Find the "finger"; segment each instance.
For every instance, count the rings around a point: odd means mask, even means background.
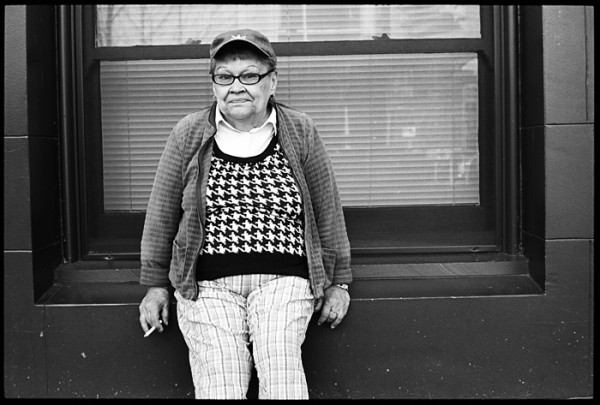
[[[146,321],[145,316],[141,315],[140,314],[139,322],[140,320],[140,324],[145,334],[149,329],[149,327],[147,322]]]
[[[163,330],[162,322],[158,311],[154,311],[156,312],[153,312],[151,317],[150,320],[150,326],[155,327],[157,331],[162,332]]]
[[[144,301],[142,300],[141,304],[139,306],[139,311],[140,315],[139,320],[141,326],[144,332],[147,332],[150,327],[149,321],[147,315],[147,313]]]
[[[331,306],[326,303],[323,307],[318,321],[318,325],[320,325],[324,322],[327,321],[331,322],[329,319],[331,310]]]
[[[162,307],[161,316],[162,321],[166,327],[168,325],[169,311],[169,305],[167,304]],[[161,332],[163,331],[163,327],[161,326],[160,325],[159,332]]]
[[[345,313],[338,313],[337,316],[333,322],[332,321],[331,328],[333,329],[339,325],[341,323],[345,316]]]
[[[168,327],[169,316],[169,312],[168,308],[164,307],[162,312],[161,317],[162,320],[166,327],[167,325]]]
[[[333,329],[339,325],[343,319],[343,317],[339,316],[331,323],[331,329]]]
[[[319,298],[316,302],[314,310],[314,312],[318,312],[320,310],[323,303],[323,299],[321,298]]]

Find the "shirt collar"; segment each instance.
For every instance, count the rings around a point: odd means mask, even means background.
[[[276,134],[277,129],[277,122],[275,108],[271,107],[271,112],[269,116],[265,122],[260,127],[252,129],[246,133],[254,133],[262,130],[270,124]],[[221,113],[217,105],[215,116],[215,120],[217,131],[221,125],[233,131],[240,133],[245,133],[237,129],[232,126],[226,121]]]

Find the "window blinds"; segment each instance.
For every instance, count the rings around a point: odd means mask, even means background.
[[[360,207],[479,204],[477,55],[472,53],[449,53],[445,54],[306,56],[278,58],[279,81],[275,99],[308,113],[313,118],[330,154],[344,206]],[[101,87],[105,210],[110,211],[145,211],[159,158],[169,133],[179,118],[213,101],[207,60],[142,60],[142,61],[101,62]]]
[[[101,95],[103,155],[104,205],[106,211],[142,211],[146,208],[156,169],[168,136],[176,122],[184,116],[212,100],[212,91],[207,78],[208,60],[153,60],[147,61],[105,62],[101,63]]]

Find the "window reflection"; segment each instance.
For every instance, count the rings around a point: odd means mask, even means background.
[[[175,45],[184,44],[209,44],[216,35],[222,32],[243,27],[252,28],[262,32],[274,42],[365,40],[382,39],[480,38],[479,6],[473,5],[349,5],[253,4],[249,5],[231,4],[212,4],[188,5],[165,4],[161,5],[97,5],[97,46]]]

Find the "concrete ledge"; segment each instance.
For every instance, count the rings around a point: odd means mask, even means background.
[[[353,266],[354,280],[350,287],[352,300],[369,299],[473,296],[543,294],[543,289],[529,276],[527,260],[522,259],[506,261],[443,263],[358,264]],[[55,283],[37,303],[39,305],[96,305],[139,304],[145,293],[146,287],[139,285],[139,267],[135,262],[116,261],[112,262],[88,262],[62,266],[56,272]]]

